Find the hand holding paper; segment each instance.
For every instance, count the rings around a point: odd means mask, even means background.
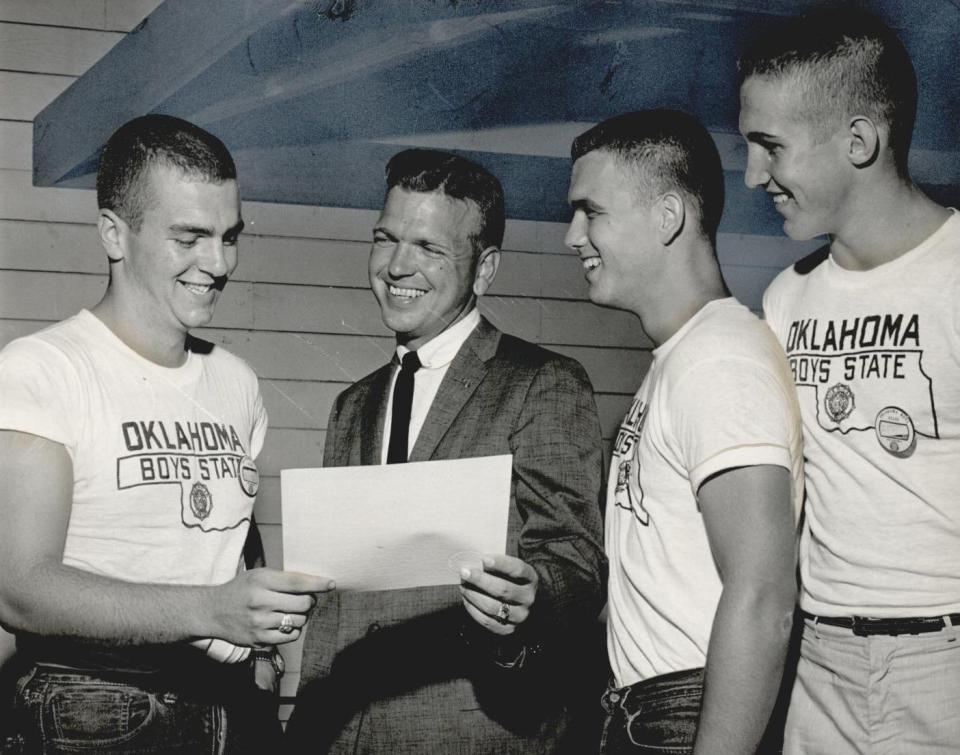
[[[481,569],[465,568],[461,570],[461,593],[464,605],[470,617],[490,632],[500,635],[511,635],[528,617],[536,596],[539,578],[536,572],[530,565],[518,558],[505,555],[488,554],[483,557]]]

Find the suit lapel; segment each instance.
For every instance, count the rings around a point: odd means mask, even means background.
[[[360,445],[360,464],[365,465],[375,465],[381,463],[381,452],[390,378],[394,368],[394,363],[392,362],[380,369],[370,384],[365,404],[360,413],[361,419],[359,436],[356,440]]]
[[[426,417],[408,461],[425,461],[431,459],[439,443],[486,374],[488,367],[487,363],[496,352],[501,333],[482,317],[481,321],[464,343],[451,363],[445,375]]]

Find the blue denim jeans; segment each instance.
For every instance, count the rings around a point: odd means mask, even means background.
[[[668,753],[682,755],[692,753],[700,715],[703,692],[704,668],[697,668],[655,677],[620,689],[613,689],[612,682],[600,701],[607,714],[601,742],[600,755],[619,755],[623,753]]]
[[[146,675],[141,678],[128,673],[91,672],[37,663],[21,677],[17,685],[13,709],[14,737],[8,745],[13,751],[32,754],[93,752],[114,755],[137,753],[204,753],[267,752],[263,747],[269,736],[279,735],[279,729],[265,729],[271,722],[254,714],[252,680],[244,679],[246,705],[241,705],[241,698],[231,691],[226,701],[217,700],[211,686],[197,679],[197,692],[183,688],[176,689]]]

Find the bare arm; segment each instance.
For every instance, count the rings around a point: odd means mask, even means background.
[[[709,753],[754,754],[765,729],[780,685],[796,594],[796,534],[791,501],[791,477],[784,467],[764,465],[727,470],[702,483],[698,496],[709,540],[724,586],[713,625],[707,656],[704,700],[694,753],[701,755]]]
[[[5,627],[44,635],[81,637],[112,644],[166,643],[214,636],[240,645],[277,644],[297,639],[299,630],[287,635],[277,631],[283,612],[294,615],[296,628],[301,628],[314,601],[313,593],[330,589],[328,578],[263,569],[242,572],[223,586],[181,586],[131,583],[96,575],[62,564],[62,560],[72,501],[73,476],[71,459],[61,444],[20,432],[0,431],[0,522],[0,621]]]

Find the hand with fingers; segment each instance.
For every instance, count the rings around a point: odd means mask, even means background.
[[[300,635],[309,613],[316,601],[315,594],[334,589],[335,584],[331,578],[266,568],[258,568],[240,572],[232,581],[213,589],[214,598],[210,603],[212,620],[217,631],[212,634],[246,646],[278,645],[296,640]]]
[[[482,558],[482,568],[463,568],[460,573],[461,581],[460,590],[464,605],[471,618],[491,633],[503,636],[513,634],[519,625],[527,620],[536,597],[539,578],[537,572],[527,563],[518,558],[501,554],[488,554]]]

